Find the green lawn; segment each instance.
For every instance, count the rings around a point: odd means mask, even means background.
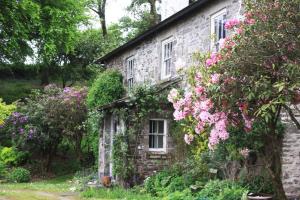
[[[98,189],[89,189],[81,193],[82,194],[71,192],[70,189],[72,186],[71,180],[73,176],[63,176],[58,178],[48,180],[38,181],[30,183],[8,183],[0,184],[0,200],[153,200],[156,199],[147,194],[142,193],[141,190],[127,190],[117,187],[109,189],[104,188]]]
[[[39,181],[30,183],[10,183],[0,184],[0,200],[54,200],[58,199],[71,200],[75,200],[79,199],[76,194],[69,194],[70,188],[72,186],[70,182],[71,176],[65,176],[57,178],[48,180]]]

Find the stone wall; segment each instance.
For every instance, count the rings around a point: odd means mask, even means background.
[[[160,114],[154,113],[148,116],[144,123],[144,128],[138,139],[139,143],[138,150],[138,154],[136,164],[140,177],[142,180],[149,176],[153,175],[155,172],[160,171],[168,166],[172,163],[173,157],[174,144],[171,135],[172,135],[171,130],[172,116],[171,111],[165,111],[164,114]],[[166,146],[166,151],[149,151],[149,119],[167,119],[167,125]]]
[[[287,112],[282,112],[282,120],[285,126],[285,136],[283,141],[282,168],[282,179],[287,196],[294,197],[298,197],[300,200],[300,131],[292,121],[289,116]],[[294,113],[299,123],[300,121],[300,106],[299,104],[298,109],[294,109]],[[297,198],[292,198],[295,199]]]
[[[129,49],[107,61],[106,66],[109,68],[116,68],[121,71],[124,77],[126,76],[126,59],[132,56],[135,56],[136,64],[134,74],[135,82],[138,83],[147,82],[154,84],[163,81],[161,78],[161,56],[162,42],[168,38],[173,37],[174,41],[174,47],[172,59],[173,63],[172,70],[172,77],[177,76],[174,64],[177,59],[181,59],[185,64],[181,67],[187,67],[192,65],[193,61],[192,57],[195,52],[206,52],[210,50],[211,42],[211,16],[226,7],[228,19],[236,17],[240,14],[241,11],[240,0],[216,0],[200,9],[196,14],[187,18],[180,20],[171,26],[153,36],[153,37],[146,39],[141,43]],[[126,84],[126,77],[124,83]]]

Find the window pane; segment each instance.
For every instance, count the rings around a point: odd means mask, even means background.
[[[154,135],[149,135],[149,148],[154,148]]]
[[[163,134],[164,132],[164,121],[158,121],[158,133]]]
[[[153,121],[151,119],[149,122],[149,133],[153,133]]]
[[[163,142],[164,136],[163,135],[159,135],[157,136],[158,142],[158,147],[156,148],[163,148]]]
[[[158,148],[158,136],[156,135],[154,135],[154,148]]]

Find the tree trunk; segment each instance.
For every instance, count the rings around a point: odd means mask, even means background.
[[[48,150],[47,160],[46,165],[46,172],[49,172],[51,167],[52,159],[52,146],[50,143]]]
[[[282,164],[281,160],[282,144],[282,138],[276,134],[276,124],[274,123],[269,124],[270,132],[267,137],[268,137],[269,144],[267,149],[266,150],[266,156],[269,156],[264,160],[270,160],[266,162],[266,167],[272,180],[272,182],[274,186],[276,199],[281,200],[287,200],[283,186],[281,177],[282,175]]]
[[[153,19],[152,19],[153,21],[151,23],[152,26],[158,23],[159,23],[159,16],[156,10],[156,7],[155,3],[156,5],[156,0],[148,0],[148,1],[150,5],[150,13]]]
[[[101,0],[103,1],[98,1],[98,17],[99,15],[102,31],[102,33],[104,37],[107,35],[106,19],[105,11],[106,5],[106,0]]]
[[[49,83],[49,69],[48,65],[47,65],[43,67],[41,74],[41,85],[48,85]]]

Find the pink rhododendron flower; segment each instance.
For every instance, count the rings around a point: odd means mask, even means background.
[[[198,135],[199,134],[204,130],[205,123],[204,123],[200,121],[199,121],[196,127],[195,126],[195,131]]]
[[[215,74],[217,73],[211,75],[211,83],[215,84],[219,82],[220,74]]]
[[[201,95],[203,94],[205,90],[204,87],[200,86],[195,88],[195,93],[200,96]]]
[[[226,22],[225,24],[225,28],[228,30],[229,30],[240,24],[240,20],[235,18],[236,19],[232,19]]]
[[[220,49],[223,49],[225,45],[226,40],[223,38],[219,40],[219,43]]]
[[[168,96],[168,101],[174,103],[177,98],[178,98],[179,94],[178,90],[177,90],[173,88],[170,92]]]
[[[194,140],[194,136],[190,134],[185,134],[184,139],[187,144],[190,145],[193,140]]]
[[[202,111],[202,113],[201,111],[199,117],[201,121],[206,122],[210,122],[211,118],[212,117],[210,113],[206,111]]]
[[[249,18],[250,19],[246,19],[245,22],[247,24],[251,25],[255,24],[256,20],[255,22],[255,19]]]
[[[175,120],[178,121],[184,119],[186,117],[186,113],[184,111],[180,111],[176,110],[175,111],[173,115]]]
[[[222,58],[221,54],[216,53],[212,53],[210,59],[209,57],[206,61],[206,66],[209,67],[212,65],[214,65],[218,63]]]

